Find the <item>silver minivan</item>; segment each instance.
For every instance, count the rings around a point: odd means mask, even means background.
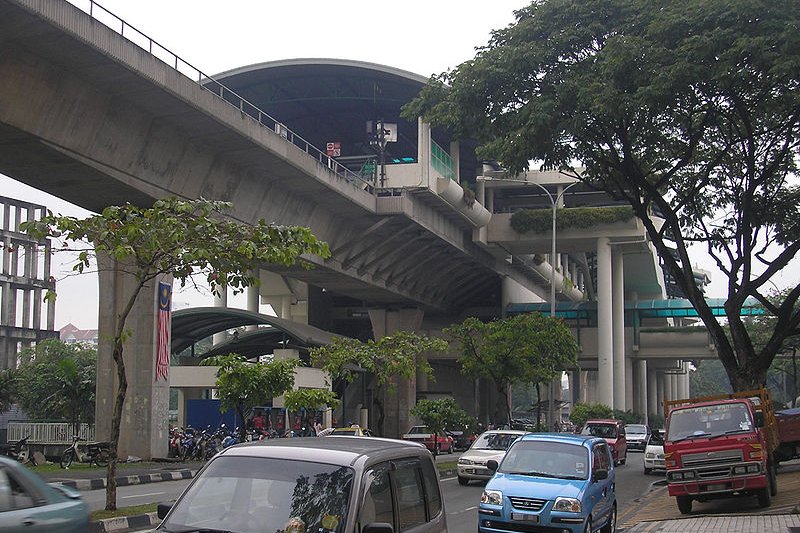
[[[155,531],[164,533],[202,530],[229,531],[240,533],[272,532],[291,533],[385,533],[405,531],[438,533],[447,531],[444,504],[432,455],[420,444],[390,439],[350,437],[308,438],[274,439],[240,444],[222,450],[207,463],[175,503],[159,505],[158,516],[164,519]]]

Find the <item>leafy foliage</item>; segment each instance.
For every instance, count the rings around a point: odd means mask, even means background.
[[[797,331],[800,315],[795,305],[800,297],[800,285],[792,284],[781,302],[770,302],[766,292],[776,275],[789,269],[800,248],[800,189],[794,180],[800,153],[800,47],[800,3],[786,0],[690,0],[666,3],[653,0],[539,0],[516,12],[516,23],[492,33],[491,41],[470,60],[434,78],[404,110],[405,118],[426,117],[432,124],[449,127],[459,138],[476,138],[483,143],[478,157],[498,160],[513,174],[528,168],[531,160],[548,169],[558,169],[629,204],[644,225],[665,266],[698,311],[713,338],[731,384],[738,391],[763,385],[767,369],[786,338]],[[694,242],[704,247],[727,278],[726,319],[732,331],[728,336],[695,282],[688,250]],[[766,343],[756,351],[739,316],[748,296],[758,299],[777,319]],[[585,167],[581,172],[571,168],[576,160]]]
[[[715,395],[719,394],[732,392],[723,366],[719,360],[701,360],[695,363],[695,371],[690,373],[690,396],[695,397]]]
[[[248,361],[243,355],[232,353],[232,354],[210,357],[201,361],[201,366],[218,366],[216,386],[220,400],[220,410],[223,412],[229,409],[235,409],[241,420],[245,420],[245,413],[254,407],[266,404],[275,397],[283,395],[294,386],[294,374],[298,361],[294,359],[275,360],[265,363]],[[245,429],[242,425],[240,429],[242,442],[245,436]]]
[[[95,410],[96,364],[97,354],[95,348],[80,344],[67,344],[58,339],[47,339],[38,343],[32,348],[27,348],[20,352],[16,384],[18,402],[23,410],[32,418],[38,420],[68,420],[76,427],[81,423],[93,423]]]
[[[457,404],[453,398],[442,398],[437,400],[420,399],[411,410],[411,414],[419,418],[432,432],[437,433],[444,431],[446,429],[469,427],[475,420]]]
[[[603,404],[594,404],[576,403],[573,407],[570,414],[570,421],[577,427],[582,426],[587,420],[594,419],[609,419],[614,417],[614,411],[609,407]]]
[[[446,328],[444,332],[460,345],[462,373],[470,377],[488,377],[493,381],[503,404],[498,406],[498,412],[511,424],[508,394],[509,386],[516,383],[547,383],[559,376],[564,369],[577,367],[577,345],[569,329],[561,319],[547,317],[537,313],[529,313],[485,323],[474,317],[466,318],[463,323]]]
[[[10,408],[15,401],[16,395],[16,372],[12,369],[6,369],[4,370],[0,370],[0,412],[4,412]]]
[[[195,274],[203,275],[212,290],[231,288],[235,294],[258,282],[257,271],[264,263],[292,265],[301,260],[302,254],[315,254],[326,259],[330,254],[327,244],[316,239],[308,228],[269,224],[263,218],[255,224],[244,224],[225,218],[225,213],[233,207],[230,203],[203,199],[182,200],[173,197],[157,200],[150,209],[129,204],[106,207],[101,214],[82,219],[50,213],[39,220],[24,222],[19,227],[35,239],[53,238],[64,240],[64,247],[56,250],[72,250],[69,243],[92,242],[93,248],[82,248],[72,269],[80,274],[89,268],[96,253],[117,260],[116,269],[124,270],[137,281],[128,294],[120,295],[121,309],[116,318],[116,328],[111,335],[118,387],[114,405],[111,433],[111,457],[107,472],[106,510],[116,510],[116,469],[120,427],[127,386],[124,353],[125,342],[131,334],[126,328],[127,319],[142,289],[161,276],[171,276],[183,285]],[[56,296],[48,293],[48,299]]]
[[[323,389],[316,389],[305,388],[287,391],[284,395],[283,402],[285,407],[292,412],[297,412],[303,410],[315,411],[324,407],[329,407],[334,408],[339,405],[340,401],[334,392]]]
[[[628,221],[634,218],[633,210],[628,207],[610,207],[606,208],[560,208],[556,222],[557,231],[568,229],[582,229],[591,228],[601,224],[608,224]],[[552,231],[552,209],[523,209],[515,212],[511,218],[511,227],[519,233],[535,232],[540,233]]]

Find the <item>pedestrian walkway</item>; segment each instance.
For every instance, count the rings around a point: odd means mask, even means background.
[[[633,505],[627,506],[618,518],[618,530],[625,533],[670,533],[681,532],[706,533],[800,533],[800,460],[782,464],[778,473],[778,494],[772,498],[772,502],[769,508],[759,508],[755,497],[751,496],[706,502],[693,502],[692,515],[680,515],[674,497],[669,496],[665,485],[660,486],[641,498]]]

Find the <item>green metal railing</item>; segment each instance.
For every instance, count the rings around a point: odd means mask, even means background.
[[[455,173],[455,165],[453,160],[449,154],[433,140],[431,140],[431,167],[441,175],[444,177],[457,181]]]

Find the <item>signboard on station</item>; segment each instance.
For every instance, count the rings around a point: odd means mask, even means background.
[[[326,155],[330,157],[337,157],[341,156],[341,142],[327,142],[326,145]]]

